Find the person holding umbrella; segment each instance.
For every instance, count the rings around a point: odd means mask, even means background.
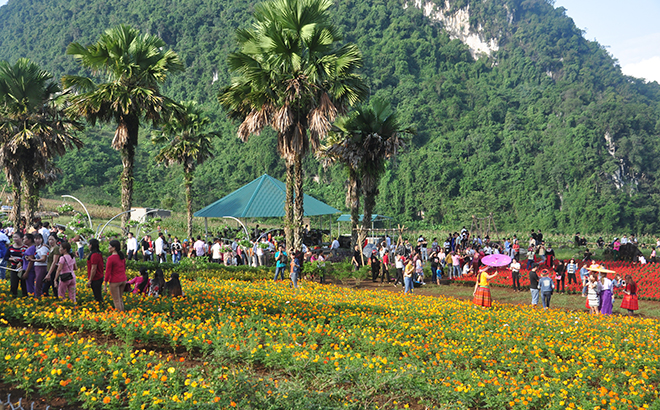
[[[607,277],[607,273],[616,273],[611,270],[605,269],[603,265],[593,264],[586,269],[592,272],[597,272],[600,276],[601,291],[600,294],[600,304],[601,308],[600,310],[601,314],[608,315],[612,315],[613,301],[613,292],[615,284],[612,280]]]
[[[493,268],[506,266],[511,263],[512,259],[508,255],[498,254],[493,254],[483,257],[481,261],[484,266],[477,275],[473,295],[473,303],[478,306],[489,307],[492,305],[492,300],[488,281],[498,275],[498,271],[492,274],[487,273]]]
[[[473,303],[478,306],[491,307],[492,301],[491,294],[488,281],[498,275],[497,271],[493,274],[487,273],[493,268],[489,266],[485,266],[481,269],[480,269],[475,282],[475,287],[473,293]]]

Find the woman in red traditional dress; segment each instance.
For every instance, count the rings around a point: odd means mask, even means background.
[[[635,310],[639,310],[638,309],[637,284],[632,279],[631,275],[625,275],[625,289],[622,291],[625,295],[622,301],[621,308],[628,310],[628,315],[631,316]]]

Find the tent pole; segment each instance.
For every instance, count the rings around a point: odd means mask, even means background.
[[[203,218],[205,219],[205,241],[207,241],[208,237],[208,219],[207,217]]]

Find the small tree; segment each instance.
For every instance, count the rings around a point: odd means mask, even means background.
[[[194,101],[181,102],[181,113],[171,116],[161,129],[153,134],[152,141],[157,144],[164,144],[155,158],[157,162],[163,163],[167,166],[174,164],[179,164],[183,165],[184,182],[187,210],[187,237],[193,237],[193,226],[192,222],[193,214],[192,188],[195,168],[213,157],[213,138],[221,135],[217,132],[203,132],[210,122],[202,110]]]

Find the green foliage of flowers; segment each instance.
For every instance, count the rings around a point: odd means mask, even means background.
[[[651,408],[659,398],[658,347],[654,340],[660,329],[659,321],[643,318],[591,316],[584,313],[495,304],[492,309],[483,309],[465,301],[349,289],[303,281],[299,289],[291,289],[286,283],[267,281],[244,282],[210,279],[203,281],[184,281],[185,297],[172,299],[125,295],[127,313],[97,306],[89,289],[79,285],[79,306],[51,299],[10,298],[7,283],[0,283],[0,320],[7,327],[0,327],[0,377],[3,381],[40,394],[55,392],[87,408],[189,408],[196,406],[284,409],[294,405],[327,408],[401,408],[412,405],[433,408],[553,409],[578,408]],[[122,342],[108,347],[98,340],[113,338]]]

